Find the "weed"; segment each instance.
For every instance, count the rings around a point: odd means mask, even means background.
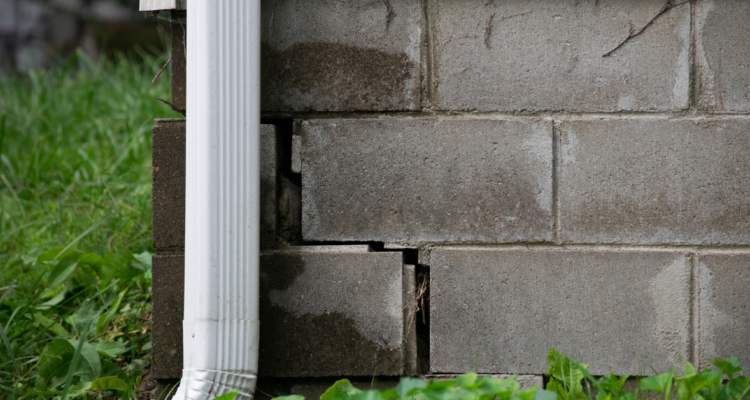
[[[150,363],[151,223],[151,129],[154,117],[180,117],[155,99],[168,96],[168,79],[161,79],[151,86],[151,78],[164,59],[141,51],[139,62],[121,55],[96,64],[78,52],[69,60],[47,70],[31,70],[25,77],[0,78],[0,337],[0,399],[103,397],[133,398]]]

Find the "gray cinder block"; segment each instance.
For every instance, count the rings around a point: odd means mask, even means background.
[[[571,111],[676,110],[688,108],[690,79],[690,4],[676,6],[657,18],[643,33],[631,39],[608,57],[602,57],[627,38],[631,29],[638,30],[658,13],[665,2],[651,0],[629,1],[610,0],[579,2],[552,2],[544,0],[472,0],[468,1],[438,0],[433,2],[430,13],[433,55],[432,74],[432,101],[434,107],[451,110],[512,111],[565,110]]]
[[[746,112],[750,110],[750,46],[750,31],[747,27],[747,23],[750,19],[750,3],[745,1],[731,0],[727,1],[703,0],[697,2],[696,23],[696,72],[699,107],[709,110]]]
[[[404,341],[411,335],[404,335],[403,261],[401,253],[369,252],[366,245],[353,246],[340,246],[294,247],[261,254],[260,288],[261,292],[260,317],[261,322],[260,339],[259,373],[265,377],[315,377],[338,376],[401,376],[414,361],[407,360],[407,356],[415,358],[408,349],[415,345]]]
[[[697,317],[697,336],[698,360],[701,367],[709,367],[714,358],[739,357],[743,368],[750,368],[750,321],[750,292],[747,288],[750,284],[750,254],[704,254],[699,256],[695,280],[696,280],[698,310]]]
[[[436,248],[431,251],[430,326],[430,364],[432,372],[465,372],[473,370],[476,362],[479,373],[541,374],[548,370],[547,353],[552,346],[582,362],[591,364],[590,372],[597,375],[611,372],[634,375],[645,372],[646,365],[664,373],[681,355],[683,360],[688,355],[690,327],[690,261],[685,253],[661,251],[583,251],[548,249],[525,250],[493,248]]]
[[[419,1],[401,0],[358,2],[333,2],[322,0],[300,2],[296,0],[263,0],[262,5],[262,54],[261,65],[262,111],[333,111],[414,110],[420,108],[420,98],[422,22],[422,7]]]
[[[552,174],[552,127],[550,121],[436,118],[432,119],[401,118],[396,119],[308,120],[298,124],[298,131],[303,136],[302,173],[302,232],[304,240],[363,241],[379,241],[415,244],[425,242],[538,242],[551,240]]]
[[[633,243],[750,244],[750,160],[749,119],[614,119],[565,121],[558,124],[561,135],[561,174],[560,185],[561,229],[563,242],[592,243]]]

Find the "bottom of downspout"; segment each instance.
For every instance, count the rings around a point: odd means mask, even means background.
[[[236,400],[253,400],[257,379],[257,366],[259,321],[241,320],[222,321],[210,320],[200,320],[198,321],[183,321],[184,367],[180,385],[173,397],[177,400],[211,400],[219,396],[237,391]]]

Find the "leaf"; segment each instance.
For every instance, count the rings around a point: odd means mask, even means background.
[[[99,278],[103,278],[101,271],[102,262],[102,258],[98,255],[94,253],[87,253],[80,256],[77,261],[78,265],[92,270],[96,273]]]
[[[477,376],[476,372],[471,372],[458,376],[456,379],[456,384],[462,388],[469,389],[473,388],[477,380]]]
[[[639,381],[639,388],[642,390],[652,391],[656,391],[661,393],[665,393],[671,389],[672,381],[674,375],[672,370],[669,372],[665,373],[654,376],[644,378]]]
[[[75,351],[75,349],[71,343],[67,340],[61,339],[55,339],[48,343],[45,347],[44,353],[51,356],[61,356],[69,352]]]
[[[80,255],[80,252],[70,249],[63,251],[63,248],[59,247],[56,247],[51,249],[40,254],[36,259],[36,263],[42,265],[50,265],[48,264],[55,261],[59,264],[67,265],[71,263],[76,261]]]
[[[48,287],[53,288],[61,283],[67,279],[73,272],[77,266],[76,262],[71,262],[68,264],[59,263],[51,271],[47,281],[48,283]]]
[[[152,254],[147,251],[139,254],[133,254],[133,257],[145,267],[144,271],[152,268]]]
[[[281,396],[273,398],[275,400],[303,400],[305,399],[304,396],[298,395],[289,395],[285,396]]]
[[[558,396],[553,392],[548,390],[540,389],[538,390],[537,390],[532,398],[532,400],[557,400]]]
[[[70,334],[63,326],[51,319],[45,316],[40,313],[36,313],[32,315],[33,321],[38,324],[42,327],[59,336],[70,336]]]
[[[123,371],[119,366],[108,360],[102,358],[101,363],[101,376],[120,376],[125,375]]]
[[[116,358],[118,354],[125,350],[125,346],[123,345],[121,341],[112,341],[114,342],[106,341],[100,341],[95,344],[95,348],[101,357]]]
[[[382,400],[380,396],[380,393],[376,390],[367,390],[369,391],[365,391],[350,395],[349,399],[354,400]]]
[[[237,396],[238,392],[234,391],[235,392],[228,393],[221,396],[215,398],[214,400],[232,400]]]
[[[99,378],[92,382],[91,389],[96,391],[113,390],[117,390],[124,391],[128,390],[127,384],[120,379],[114,376],[109,376],[105,377]]]
[[[128,289],[126,287],[118,296],[106,314],[102,315],[97,323],[96,329],[98,334],[102,334],[106,331],[118,310],[122,300],[126,293],[127,293]]]
[[[92,381],[100,376],[101,370],[101,361],[98,353],[94,346],[84,341],[81,348],[81,364],[86,370],[90,374],[89,379],[83,379],[88,381]],[[71,339],[69,341],[76,349],[79,345],[79,341]]]
[[[68,394],[69,398],[74,398],[79,397],[85,394],[92,386],[92,382],[79,382],[79,383],[71,386]]]
[[[57,305],[64,300],[66,292],[66,290],[60,290],[53,298],[49,300],[34,307],[35,308],[41,310],[45,310],[50,308],[53,306]]]
[[[427,383],[420,379],[407,377],[403,377],[397,386],[393,388],[394,393],[401,399],[404,399],[412,395],[417,391],[426,387]]]
[[[711,363],[721,369],[722,372],[727,375],[729,379],[732,379],[734,374],[743,370],[743,369],[739,367],[739,359],[736,357],[729,357],[723,360],[716,359]]]
[[[548,361],[550,368],[545,375],[551,376],[559,381],[560,387],[556,392],[561,398],[568,399],[583,399],[585,396],[583,392],[582,381],[590,365],[577,362],[569,357],[553,348],[548,352]]]
[[[348,379],[343,379],[334,383],[320,398],[320,400],[334,400],[347,399],[353,395],[361,392],[360,390],[354,387]]]

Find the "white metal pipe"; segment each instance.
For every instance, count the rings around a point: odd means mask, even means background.
[[[253,399],[257,374],[259,323],[258,297],[260,154],[260,0],[189,0],[187,15],[187,120],[185,278],[185,311],[183,325],[184,371],[176,399],[211,399],[232,391],[239,391],[238,399]]]

